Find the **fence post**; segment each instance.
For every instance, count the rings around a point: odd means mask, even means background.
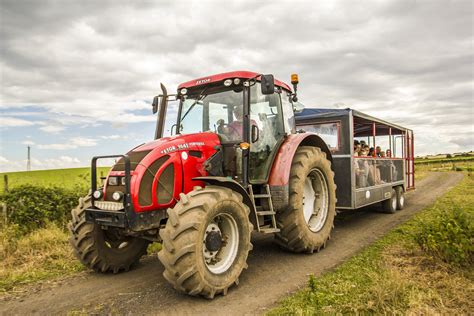
[[[4,227],[7,227],[8,223],[7,205],[6,203],[2,203],[2,209],[4,220]]]
[[[5,174],[4,177],[4,192],[7,193],[8,191],[8,175]]]

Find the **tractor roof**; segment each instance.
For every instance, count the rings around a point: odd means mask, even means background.
[[[247,71],[234,71],[232,72],[222,73],[204,77],[195,79],[184,83],[182,83],[178,86],[178,90],[182,88],[190,88],[211,83],[218,82],[227,79],[238,78],[245,79],[249,79],[257,77],[257,80],[260,80],[260,74],[258,73]],[[289,90],[287,91],[292,91],[290,87],[285,83],[276,79],[274,81],[276,85],[283,88]]]

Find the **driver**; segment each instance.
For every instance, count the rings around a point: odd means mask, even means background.
[[[219,130],[228,135],[231,140],[242,140],[243,136],[243,105],[234,107],[233,112],[236,119],[230,123],[225,127],[224,119],[221,119],[217,122],[219,126],[218,130]],[[257,123],[252,118],[251,124],[258,127]]]

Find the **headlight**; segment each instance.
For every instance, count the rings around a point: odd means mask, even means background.
[[[109,177],[108,184],[114,186],[118,185],[118,178],[116,177]]]
[[[233,82],[234,82],[235,86],[236,85],[240,84],[240,79],[239,78],[235,78]]]
[[[93,193],[93,197],[96,199],[100,199],[102,197],[102,193],[103,194],[101,190],[97,190]]]
[[[224,85],[227,87],[231,85],[232,83],[232,79],[228,79],[224,81]]]
[[[112,198],[116,201],[120,201],[122,199],[123,195],[123,193],[119,191],[117,191],[113,193]]]

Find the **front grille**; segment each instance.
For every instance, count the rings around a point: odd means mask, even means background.
[[[160,176],[157,187],[157,192],[156,192],[159,204],[165,204],[170,202],[173,196],[174,186],[174,165],[170,163],[165,169]]]
[[[122,202],[101,201],[95,201],[94,204],[94,206],[102,210],[113,211],[117,211],[122,210],[125,208]]]
[[[139,196],[139,204],[142,206],[147,206],[152,204],[152,191],[153,181],[158,170],[170,157],[167,155],[160,158],[155,161],[148,167],[143,176],[140,183]]]

